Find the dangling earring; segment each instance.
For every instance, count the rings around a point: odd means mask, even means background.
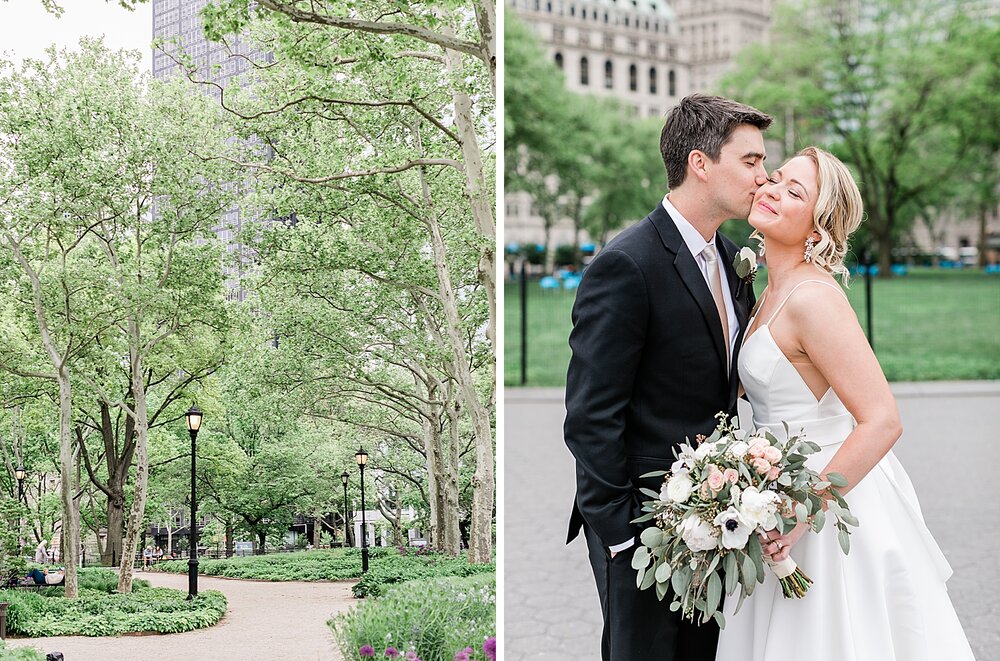
[[[812,237],[808,237],[805,243],[804,261],[808,263],[812,262],[812,253],[815,241]]]

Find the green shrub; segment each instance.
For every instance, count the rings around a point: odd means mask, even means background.
[[[13,649],[7,648],[4,641],[0,639],[0,661],[45,661],[46,655],[35,647],[24,647]]]
[[[465,556],[454,557],[442,554],[413,555],[397,553],[380,558],[377,562],[370,563],[369,570],[352,589],[355,597],[380,596],[390,586],[412,580],[448,576],[457,576],[462,577],[485,573],[495,573],[495,564],[470,564]]]
[[[76,600],[20,590],[0,591],[0,600],[10,602],[8,613],[8,630],[13,633],[34,637],[67,635],[104,636],[140,631],[174,633],[213,625],[224,615],[227,607],[226,598],[218,591],[206,591],[190,602],[186,600],[187,594],[179,590],[146,587],[130,594],[109,593],[82,587]]]
[[[118,573],[110,568],[94,567],[78,569],[78,586],[80,590],[91,590],[108,594],[116,592],[118,587]],[[65,593],[65,586],[55,586],[40,589],[40,593],[47,597],[62,597]],[[147,580],[135,578],[133,582],[133,591],[137,591],[150,588],[150,584]],[[57,566],[46,567],[51,569]]]
[[[361,554],[359,548],[326,550],[322,549],[299,552],[272,554],[268,555],[199,560],[198,570],[200,574],[233,578],[279,581],[331,581],[358,578],[361,574]],[[156,570],[183,574],[189,570],[187,560],[159,562]],[[369,556],[373,560],[396,555],[398,551],[388,548],[372,548]]]
[[[384,595],[367,601],[348,612],[339,615],[329,622],[345,660],[362,659],[358,650],[365,645],[371,645],[379,658],[386,647],[393,646],[402,654],[413,649],[422,661],[453,661],[457,652],[467,647],[480,651],[484,640],[496,634],[495,573],[484,573],[466,577],[445,577],[401,583],[386,590]]]

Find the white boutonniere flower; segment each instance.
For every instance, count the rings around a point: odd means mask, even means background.
[[[742,280],[738,292],[742,290],[743,285],[752,285],[757,273],[757,255],[754,250],[748,247],[742,247],[733,260],[733,267],[737,276]]]

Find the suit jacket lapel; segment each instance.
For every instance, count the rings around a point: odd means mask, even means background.
[[[650,217],[660,236],[661,240],[670,251],[675,253],[674,265],[684,284],[696,302],[711,332],[712,340],[720,360],[720,368],[725,372],[726,352],[724,344],[723,331],[715,303],[705,278],[701,270],[666,210],[660,204]]]
[[[749,318],[748,294],[747,289],[753,285],[745,284],[737,275],[733,266],[736,251],[728,248],[728,241],[724,241],[718,235],[716,244],[720,255],[720,259],[724,260],[727,278],[739,326],[739,330],[735,343],[729,374],[731,393],[730,397],[731,405],[735,403],[738,391],[738,359]]]

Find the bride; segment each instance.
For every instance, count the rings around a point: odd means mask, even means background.
[[[785,420],[794,434],[801,429],[822,447],[807,463],[820,473],[839,472],[849,483],[842,491],[860,524],[851,535],[850,554],[842,554],[832,524],[818,534],[806,534],[807,524],[800,524],[784,536],[772,530],[764,541],[764,552],[777,561],[790,555],[815,582],[803,599],[785,599],[772,572],[735,615],[736,598],[728,600],[716,661],[786,661],[800,657],[818,661],[960,661],[974,658],[944,585],[952,570],[925,526],[911,482],[890,449],[903,432],[893,395],[853,312],[834,275],[848,276],[843,264],[849,237],[862,223],[862,198],[848,169],[830,153],[810,146],[776,170],[755,197],[748,221],[767,246],[768,286],[749,325],[738,362],[739,376],[751,404],[754,428],[766,428],[783,439]]]

